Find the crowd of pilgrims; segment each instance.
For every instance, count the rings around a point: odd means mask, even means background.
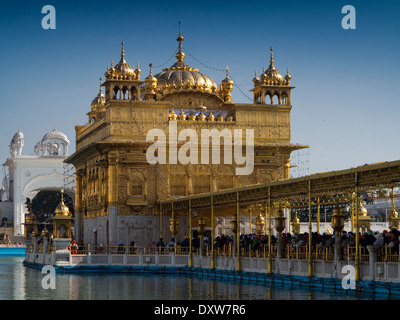
[[[367,246],[371,245],[390,248],[392,254],[399,254],[399,243],[400,233],[397,229],[392,229],[391,231],[385,230],[381,232],[369,230],[363,233],[359,233],[359,244],[368,253]],[[161,237],[157,242],[153,240],[152,244],[144,249],[146,253],[155,253],[176,252],[177,249],[183,253],[189,252],[190,245],[188,236],[181,242],[177,242],[173,237],[167,244]],[[269,235],[247,234],[240,235],[239,245],[241,249],[247,252],[249,251],[268,252]],[[305,252],[305,248],[309,246],[309,233],[282,233],[282,244],[284,248],[288,248],[292,252],[297,250]],[[333,252],[336,240],[334,235],[325,232],[321,234],[316,232],[311,232],[311,241],[314,252],[325,252],[328,248],[329,252]],[[218,250],[221,252],[228,251],[233,248],[234,236],[222,234],[214,237],[214,250]],[[196,236],[192,238],[192,251],[197,252],[201,248],[200,241],[203,241],[203,250],[207,251],[211,250],[211,243],[209,237],[201,237]],[[355,247],[355,233],[343,231],[340,237],[340,245],[343,250],[348,247]],[[121,242],[116,249],[118,253],[124,253],[127,248],[130,254],[134,254],[138,253],[138,248],[133,240],[128,247]],[[69,249],[76,251],[84,247],[82,243],[76,244],[75,239],[71,244]],[[276,248],[278,238],[274,235],[271,235],[271,244]],[[95,248],[97,253],[104,253],[104,247],[101,245]]]
[[[390,231],[386,230],[382,232],[369,230],[363,233],[359,233],[359,242],[360,246],[366,249],[368,245],[374,245],[380,247],[386,246],[390,248],[392,253],[399,253],[399,241],[400,233],[396,228]],[[240,236],[239,246],[245,250],[262,251],[268,251],[268,235],[246,234]],[[282,233],[282,242],[283,246],[288,247],[293,251],[297,248],[307,247],[309,244],[309,233],[306,232],[301,234]],[[329,234],[325,232],[321,234],[315,232],[311,232],[311,239],[313,250],[317,249],[321,251],[326,249],[333,250],[336,239],[336,235]],[[155,245],[158,249],[169,250],[177,246],[183,251],[187,251],[189,247],[189,238],[187,237],[180,243],[175,241],[174,237],[166,245],[161,238]],[[226,250],[233,246],[234,237],[230,235],[221,234],[214,238],[214,249]],[[355,247],[355,233],[343,231],[340,237],[340,244],[342,248],[351,247]],[[200,248],[200,238],[195,236],[192,240],[192,249],[195,251]],[[203,248],[210,249],[211,245],[209,237],[203,237]],[[277,236],[271,235],[271,243],[274,247],[277,243]]]

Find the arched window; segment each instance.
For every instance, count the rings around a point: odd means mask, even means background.
[[[122,100],[127,100],[129,97],[129,91],[127,87],[125,85],[122,89],[122,94],[121,92]]]
[[[120,94],[120,90],[119,86],[115,86],[113,89],[113,99],[116,100],[120,99],[120,97],[118,97],[119,92]]]
[[[132,86],[134,87],[131,87],[131,100],[137,100],[137,91],[136,87]]]

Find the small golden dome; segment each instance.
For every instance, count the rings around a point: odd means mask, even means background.
[[[286,83],[288,85],[290,85],[290,81],[292,77],[290,76],[289,72],[289,68],[287,68],[287,73],[285,77]]]
[[[157,93],[156,92],[157,86],[157,80],[152,73],[152,64],[149,65],[150,69],[150,72],[148,77],[146,77],[145,82],[145,87],[146,93],[153,94]]]
[[[224,115],[223,117],[222,112],[220,112],[216,119],[216,120],[221,122],[224,121]]]
[[[181,108],[181,112],[178,117],[178,120],[186,120],[187,116],[184,112],[183,108],[182,110]]]
[[[293,223],[296,224],[300,223],[300,221],[298,217],[297,218],[297,214],[296,212],[294,219],[293,218]]]
[[[98,95],[92,100],[91,107],[92,111],[96,111],[98,107],[102,107],[105,106],[105,97],[102,91],[101,84],[102,79],[100,77],[100,87]]]
[[[326,234],[330,235],[331,233],[330,229],[329,228],[328,226],[327,229],[325,231]]]
[[[367,216],[368,214],[367,209],[363,206],[361,198],[359,204],[359,209],[358,214],[362,216]]]
[[[135,70],[134,71],[135,75],[135,79],[138,80],[140,79],[140,75],[142,71],[140,70],[139,66],[139,62],[137,62],[137,66]]]
[[[63,191],[61,194],[61,201],[57,207],[55,211],[55,215],[62,216],[70,216],[71,214],[69,210],[68,206],[66,206],[63,200]]]
[[[260,224],[264,224],[265,219],[264,218],[261,213],[260,213],[258,217],[256,218],[256,222]]]
[[[260,80],[257,76],[257,71],[255,71],[255,76],[252,81],[253,81],[254,84],[258,83]]]
[[[394,208],[391,212],[390,217],[393,218],[397,218],[398,216],[398,214]]]
[[[169,120],[177,120],[177,116],[178,117],[174,111],[174,108],[172,108],[171,112],[168,117],[169,117]]]
[[[279,85],[283,84],[283,78],[281,74],[278,70],[276,70],[273,64],[273,49],[271,46],[270,50],[271,50],[270,64],[268,69],[264,71],[263,72],[262,79],[264,83],[272,85]]]
[[[124,47],[124,43],[122,40],[121,58],[118,64],[114,67],[112,62],[111,68],[106,70],[108,71],[105,74],[106,78],[120,79],[124,79],[129,80],[135,79],[135,70],[127,63],[125,59]]]
[[[200,111],[200,114],[198,116],[198,120],[201,121],[205,121],[206,119],[206,115],[202,112],[204,111]]]
[[[232,122],[233,120],[233,119],[232,115],[228,115],[226,118],[227,123],[228,122]]]
[[[234,83],[229,77],[229,67],[226,67],[227,71],[226,69],[226,77],[223,81],[222,79],[221,86],[222,84],[227,85],[233,85]]]
[[[192,109],[189,116],[189,120],[191,121],[195,121],[197,118],[197,117],[193,111]]]
[[[213,113],[212,112],[211,110],[207,118],[208,121],[215,121],[215,117]]]

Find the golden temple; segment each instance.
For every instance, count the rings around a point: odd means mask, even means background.
[[[260,77],[254,76],[253,103],[235,103],[232,99],[232,91],[235,85],[227,68],[225,77],[218,86],[214,80],[186,63],[182,45],[183,37],[179,32],[176,62],[155,75],[150,64],[149,75],[142,81],[138,62],[134,68],[126,59],[123,41],[119,64],[108,66],[98,96],[91,102],[91,109],[88,113],[88,124],[76,127],[76,152],[65,161],[74,165],[76,170],[75,231],[76,239],[92,245],[104,244],[113,245],[135,241],[137,245],[148,245],[162,235],[166,238],[174,236],[181,240],[188,234],[188,217],[178,215],[170,229],[170,218],[162,215],[160,202],[182,197],[265,183],[289,178],[291,152],[308,146],[291,143],[290,113],[292,108],[291,101],[291,77],[288,72],[284,78],[274,65],[272,47],[270,54],[270,64],[267,70],[263,69]],[[242,165],[236,162],[218,163],[194,161],[187,163],[163,163],[150,164],[145,154],[151,144],[146,137],[147,133],[154,129],[159,129],[166,133],[167,143],[166,148],[169,152],[172,146],[168,141],[170,123],[175,124],[178,131],[187,129],[199,136],[204,129],[216,129],[233,137],[237,130],[254,130],[254,168],[249,175],[238,175],[235,170]],[[215,214],[218,218],[219,230],[229,229],[229,220],[233,213],[228,210],[217,210]],[[226,151],[221,143],[220,156]],[[177,146],[183,146],[185,141],[179,140]],[[201,155],[196,153],[196,158],[200,159]],[[243,138],[244,149],[247,144]]]

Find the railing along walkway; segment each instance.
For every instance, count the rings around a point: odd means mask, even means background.
[[[181,255],[189,255],[189,247],[183,247],[179,245],[172,247],[158,247],[120,246],[93,246],[88,245],[81,246],[76,249],[72,248],[70,250],[71,254],[76,255],[98,254],[109,255],[122,255],[126,254],[133,255],[166,255],[170,254]],[[309,246],[298,246],[282,245],[281,252],[281,258],[288,259],[307,260],[309,257]],[[396,249],[386,245],[378,249],[377,262],[398,262],[400,258],[399,254],[400,247]],[[240,251],[241,257],[262,258],[268,258],[268,244],[253,250],[250,244],[248,247],[240,247]],[[333,247],[325,247],[323,248],[314,248],[312,255],[312,260],[334,260],[335,255]],[[214,256],[232,257],[236,255],[232,244],[214,248]],[[354,261],[356,248],[352,245],[341,248],[342,260]],[[369,251],[364,247],[359,247],[359,251],[360,261],[369,262]],[[206,256],[211,256],[211,251],[209,246],[204,246],[202,254]],[[272,258],[277,258],[277,244],[271,246],[272,250],[271,254]],[[55,253],[55,245],[48,245],[47,253]],[[192,248],[192,255],[200,255],[200,248]],[[37,245],[37,253],[43,253],[43,244]],[[29,245],[27,249],[31,254],[33,251],[33,245]]]

